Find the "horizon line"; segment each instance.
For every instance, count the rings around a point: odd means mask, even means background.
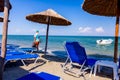
[[[51,36],[98,36],[102,37],[103,36],[101,35],[48,35]],[[32,34],[10,34],[7,36],[18,36],[16,35],[21,36],[32,36]],[[116,36],[109,35],[104,35],[103,37],[114,37]],[[39,35],[42,36],[47,36],[45,35]],[[3,35],[1,34],[0,34],[1,37]],[[120,36],[119,35],[119,37],[120,37]]]

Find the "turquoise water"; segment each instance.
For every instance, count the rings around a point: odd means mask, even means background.
[[[114,39],[114,37],[110,37],[106,36],[103,37],[99,36],[49,36],[48,49],[53,51],[53,53],[59,56],[65,56],[66,54],[64,48],[64,44],[62,44],[66,41],[78,41],[81,45],[85,47],[86,51],[88,56],[91,57],[102,59],[102,58],[106,59],[110,59],[113,56],[114,50],[114,41],[113,42],[113,43],[109,45],[101,46],[96,44],[96,40],[101,39],[111,39],[115,40]],[[23,47],[31,47],[33,40],[33,35],[9,35],[8,37],[8,41],[7,43],[13,44],[17,44]],[[45,36],[41,36],[40,39],[41,37],[41,42],[40,47],[44,49],[45,45]],[[119,46],[120,44],[120,37],[119,39]],[[120,53],[120,46],[119,48],[119,55]],[[1,35],[0,37],[0,42],[1,40]],[[111,56],[111,57],[107,57],[110,56]]]

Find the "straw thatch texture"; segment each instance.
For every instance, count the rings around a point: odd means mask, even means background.
[[[4,0],[0,0],[0,12],[3,12],[4,10]]]
[[[85,0],[83,5],[82,8],[89,13],[97,15],[106,16],[116,16],[117,11],[117,7],[120,6],[120,0]]]
[[[4,0],[0,0],[0,12],[3,12],[4,10]],[[12,7],[10,3],[9,2],[10,10]]]
[[[31,21],[40,23],[44,24],[48,24],[48,17],[50,17],[50,21],[49,24],[52,25],[70,25],[71,23],[71,22],[67,20],[63,17],[51,9],[49,9],[45,11],[39,13],[33,14],[26,16],[26,20],[27,19]]]

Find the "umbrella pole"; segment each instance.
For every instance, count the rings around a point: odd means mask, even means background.
[[[115,37],[115,41],[114,48],[114,61],[115,63],[119,60],[117,58],[118,56],[118,41],[119,29],[119,17],[117,17],[116,22]]]
[[[9,10],[9,0],[4,0],[4,14],[3,27],[2,41],[1,51],[0,62],[0,80],[3,80],[3,75],[4,65],[4,61],[6,54],[6,48],[7,38],[8,24]]]
[[[119,1],[118,3],[117,12],[116,21],[115,34],[115,38],[114,51],[114,62],[117,63],[118,59],[118,43],[119,31],[119,12],[120,14],[119,10],[120,6],[119,8]]]
[[[46,37],[45,50],[45,56],[46,54],[48,41],[48,37],[49,29],[50,17],[48,17],[47,29],[46,33]]]

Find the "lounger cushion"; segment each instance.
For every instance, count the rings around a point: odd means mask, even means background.
[[[23,59],[36,58],[39,56],[36,54],[23,54],[21,55],[17,55],[7,56],[6,54],[6,60],[18,60],[21,59],[19,60]]]
[[[70,44],[72,43],[66,43],[66,47],[69,54],[68,56],[72,59],[72,62],[79,62],[78,56],[77,56],[75,51],[72,45]]]
[[[72,61],[73,62],[81,64],[83,64],[84,61],[87,60],[86,52],[85,51],[84,47],[80,46],[78,42],[66,42],[66,45],[65,45],[69,54],[68,55]]]
[[[16,80],[45,80],[43,78],[39,77],[40,76],[35,73],[31,73],[29,74],[24,76]]]
[[[45,72],[42,72],[38,74],[39,76],[45,80],[60,80],[60,77],[50,74]]]
[[[42,72],[40,73],[36,74],[38,73],[31,73],[22,77],[16,80],[60,80],[60,77],[44,72]]]
[[[18,55],[27,54],[23,52],[13,51],[9,51],[9,49],[6,53],[7,56],[11,55],[9,56],[14,55]]]
[[[30,52],[36,49],[34,48],[20,48],[18,49],[26,52]]]
[[[94,59],[87,59],[85,66],[90,66],[90,67],[94,66],[96,61],[98,60]]]

